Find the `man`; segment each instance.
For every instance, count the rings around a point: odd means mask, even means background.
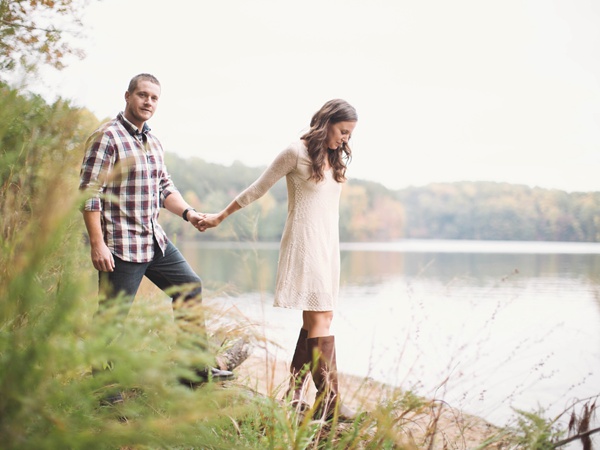
[[[183,198],[172,181],[164,163],[164,152],[160,141],[151,133],[147,122],[155,112],[161,92],[160,82],[152,75],[143,73],[133,77],[125,94],[125,109],[114,119],[104,124],[89,137],[80,175],[80,190],[90,191],[94,195],[85,202],[83,217],[90,241],[92,263],[99,273],[99,285],[102,303],[122,293],[130,308],[144,275],[173,298],[173,302],[180,296],[184,302],[201,300],[201,280],[174,245],[170,241],[157,221],[161,206],[195,226],[201,217]],[[210,368],[195,371],[203,379],[223,380],[233,378],[232,372]]]

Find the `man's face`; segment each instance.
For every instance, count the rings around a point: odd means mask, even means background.
[[[133,93],[126,91],[125,96],[126,105],[124,113],[125,117],[140,130],[143,128],[144,123],[152,117],[156,109],[161,91],[160,86],[147,80],[140,80],[136,88]]]

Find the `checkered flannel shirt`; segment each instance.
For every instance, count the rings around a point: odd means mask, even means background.
[[[126,261],[142,263],[151,261],[154,255],[154,237],[164,253],[168,238],[158,222],[159,212],[167,196],[177,190],[172,181],[164,163],[164,151],[159,140],[150,133],[150,129],[145,123],[142,133],[120,113],[115,119],[103,125],[91,135],[86,144],[86,150],[80,173],[80,190],[93,192],[93,196],[85,202],[84,211],[99,211],[101,215],[101,224],[105,242],[113,254]]]

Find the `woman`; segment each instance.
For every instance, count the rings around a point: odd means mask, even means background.
[[[334,335],[330,335],[330,327],[338,297],[340,269],[339,234],[339,199],[351,153],[348,143],[357,122],[356,110],[342,99],[328,101],[312,118],[309,131],[281,152],[259,178],[232,201],[224,210],[217,214],[206,214],[196,227],[201,231],[219,225],[226,217],[260,198],[282,177],[286,175],[288,195],[288,214],[281,241],[274,301],[274,306],[303,310],[303,322],[290,369],[292,375],[289,393],[293,405],[304,409],[308,406],[302,400],[304,380],[310,370],[317,389],[317,402],[314,418],[329,420],[337,413],[339,420],[353,420],[356,414],[341,405],[339,398]]]

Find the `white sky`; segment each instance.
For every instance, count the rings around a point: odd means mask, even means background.
[[[393,189],[436,182],[474,180],[501,181],[574,191],[600,191],[600,2],[593,0],[236,0],[222,1],[104,0],[92,3],[87,10],[87,58],[58,73],[46,70],[43,84],[35,90],[68,98],[94,112],[99,118],[112,117],[124,107],[123,95],[131,76],[141,72],[152,72],[162,83],[162,95],[157,113],[149,123],[168,151],[227,165],[237,160],[252,166],[263,166],[305,130],[313,113],[330,98],[344,98],[356,107],[360,119],[353,138],[354,157],[348,175],[380,182]]]

